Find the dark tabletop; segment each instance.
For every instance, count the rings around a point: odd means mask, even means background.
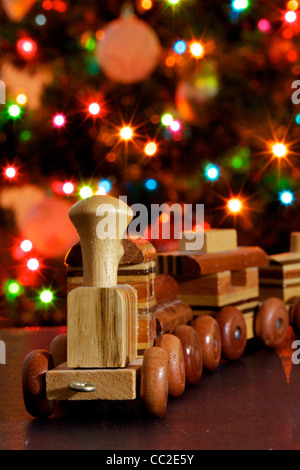
[[[27,353],[35,349],[48,349],[52,339],[58,334],[66,331],[66,327],[48,327],[50,328],[0,329],[0,339],[6,343],[6,364],[0,364],[0,450],[40,450],[91,450],[190,450],[197,449],[214,450],[273,449],[300,450],[300,364],[292,363],[292,342],[296,339],[290,331],[285,343],[278,351],[270,350],[252,340],[248,344],[245,354],[240,360],[232,363],[223,363],[213,372],[205,372],[197,385],[187,386],[183,395],[176,399],[169,399],[166,415],[158,420],[143,416],[138,399],[131,402],[100,402],[60,403],[54,415],[44,421],[35,420],[26,411],[23,404],[21,381],[23,360]]]

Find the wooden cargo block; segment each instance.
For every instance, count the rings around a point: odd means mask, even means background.
[[[179,291],[178,298],[182,300],[193,307],[196,306],[216,306],[221,307],[249,299],[258,297],[259,293],[258,272],[258,268],[248,268],[242,271],[232,273],[228,271],[223,272],[201,277],[197,279],[179,283]]]
[[[142,361],[136,360],[125,368],[119,369],[72,369],[68,368],[67,363],[64,363],[46,373],[46,395],[49,400],[54,400],[58,401],[67,400],[131,400],[136,398],[136,385],[140,372]],[[89,383],[96,385],[96,390],[91,392],[81,392],[70,390],[69,386],[70,382]]]
[[[136,291],[130,286],[120,286],[108,288],[86,287],[74,289],[68,295],[68,323],[67,353],[68,367],[73,368],[80,367],[87,368],[110,367],[124,367],[136,357],[137,340],[136,335],[137,328],[136,323],[137,316]]]
[[[294,252],[289,252],[270,256],[270,265],[259,269],[260,294],[263,301],[269,297],[278,297],[286,303],[292,303],[294,299],[300,295],[300,253]]]
[[[173,276],[178,283],[185,280],[198,278],[203,275],[213,274],[225,271],[239,271],[251,267],[265,266],[269,264],[269,259],[266,253],[260,247],[239,247],[234,250],[223,252],[198,255],[199,254],[185,254],[178,252],[158,253],[157,270],[157,274],[167,274]]]
[[[179,251],[182,252],[192,253],[203,254],[215,253],[224,251],[233,250],[237,248],[237,234],[235,229],[211,229],[207,230],[204,230],[204,232],[198,232],[188,231],[182,233],[182,237],[179,241]]]

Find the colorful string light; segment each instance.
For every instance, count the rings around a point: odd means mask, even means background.
[[[199,42],[195,41],[190,46],[190,51],[193,57],[198,58],[199,58],[203,57],[204,53],[204,49],[203,45]]]
[[[22,288],[20,284],[16,281],[8,281],[6,290],[7,294],[7,297],[11,297],[14,298],[21,294]]]
[[[157,150],[157,145],[156,143],[152,141],[147,143],[144,149],[145,154],[148,156],[152,156],[156,154]]]
[[[98,186],[98,194],[102,194],[103,195],[107,194],[111,189],[111,182],[108,180],[101,180]]]
[[[31,251],[33,247],[33,245],[31,241],[26,239],[22,241],[20,246],[23,252],[27,252],[26,253]]]
[[[215,165],[210,164],[206,166],[205,171],[205,175],[207,179],[213,181],[217,179],[218,179],[219,175],[219,168]]]
[[[282,158],[286,156],[288,152],[287,146],[285,144],[278,142],[277,142],[272,145],[272,152],[274,156],[278,158]]]
[[[290,24],[295,22],[297,19],[297,13],[295,11],[291,10],[290,10],[286,12],[284,16],[285,21]]]
[[[174,45],[174,51],[178,54],[182,54],[186,51],[187,47],[186,42],[183,40],[178,40]]]
[[[124,126],[120,131],[120,136],[123,140],[127,141],[131,139],[133,136],[133,131],[131,127],[127,126]]]
[[[55,127],[61,127],[65,125],[66,119],[64,115],[62,114],[56,114],[53,118],[52,122]]]
[[[173,120],[170,125],[170,130],[172,130],[174,132],[178,132],[181,128],[181,123],[177,120]]]
[[[145,186],[148,190],[152,191],[156,189],[158,185],[157,181],[154,179],[149,179],[145,182]]]
[[[37,45],[35,41],[30,38],[21,38],[17,43],[17,49],[19,53],[22,57],[26,59],[30,59],[33,58],[37,51]]]
[[[19,93],[16,99],[16,100],[19,105],[25,105],[27,102],[27,96],[23,93]]]
[[[10,179],[14,179],[16,176],[17,172],[15,167],[11,166],[10,166],[6,168],[5,167],[4,173],[6,177],[6,178]]]
[[[65,194],[68,195],[72,194],[73,193],[75,188],[74,187],[73,183],[71,182],[65,182],[63,185],[62,189]]]
[[[21,110],[19,106],[15,104],[11,105],[10,105],[8,109],[8,113],[12,118],[16,118],[20,117],[21,113]]]
[[[266,33],[271,30],[271,25],[269,21],[266,19],[261,19],[258,23],[258,29],[263,32]]]
[[[36,258],[32,258],[28,260],[27,265],[27,266],[30,271],[34,271],[38,270],[40,265],[38,260]]]
[[[173,120],[173,116],[169,113],[166,113],[162,115],[161,119],[161,123],[165,126],[170,126]]]
[[[289,205],[293,202],[294,198],[293,193],[290,191],[282,191],[279,196],[280,198],[281,203],[285,205]]]
[[[82,199],[85,199],[92,196],[93,195],[93,191],[91,187],[87,186],[83,186],[80,190],[79,194]]]
[[[94,116],[99,115],[100,111],[100,105],[98,103],[94,102],[90,104],[88,110],[89,108],[89,113]]]
[[[249,1],[247,0],[233,0],[232,3],[232,8],[237,11],[239,11],[246,10],[249,6]]]
[[[40,300],[44,303],[48,304],[48,303],[52,302],[53,298],[53,293],[49,290],[43,290],[40,295]]]
[[[241,212],[242,208],[242,203],[240,199],[236,198],[233,198],[229,200],[227,204],[228,211],[234,214]]]

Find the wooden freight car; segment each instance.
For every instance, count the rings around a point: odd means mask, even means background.
[[[206,229],[203,234],[192,232],[183,233],[179,243],[179,252],[158,253],[157,272],[170,275],[178,282],[179,290],[178,298],[190,305],[193,311],[194,320],[193,324],[198,332],[201,340],[201,325],[208,321],[208,317],[214,317],[220,329],[222,355],[228,359],[238,359],[243,353],[248,340],[257,337],[270,347],[276,347],[282,342],[286,335],[289,324],[288,310],[283,299],[274,294],[262,299],[259,284],[259,270],[268,270],[269,258],[265,251],[258,247],[241,247],[237,245],[237,234],[235,229]],[[200,237],[204,238],[203,246],[195,250],[193,247],[197,241],[198,236],[200,245]],[[202,337],[201,345],[206,345]]]

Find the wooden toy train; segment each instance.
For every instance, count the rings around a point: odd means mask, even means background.
[[[109,196],[94,196],[77,203],[71,209],[69,215],[78,232],[80,240],[66,255],[68,293],[67,300],[67,333],[54,337],[49,350],[34,350],[25,357],[23,368],[23,396],[26,409],[34,417],[46,417],[52,414],[58,401],[71,400],[131,400],[140,398],[147,412],[154,416],[162,416],[166,411],[168,396],[177,397],[183,393],[186,385],[198,382],[205,368],[211,371],[217,368],[222,358],[237,360],[244,352],[248,340],[257,336],[268,347],[277,347],[285,339],[290,322],[299,330],[300,307],[300,248],[300,233],[292,234],[292,252],[270,257],[259,247],[239,247],[235,230],[214,229],[205,231],[203,249],[193,252],[188,249],[189,238],[184,233],[178,252],[157,254],[151,243],[141,238],[122,238],[133,216],[130,208],[122,202]],[[104,220],[107,230],[104,237]]]

